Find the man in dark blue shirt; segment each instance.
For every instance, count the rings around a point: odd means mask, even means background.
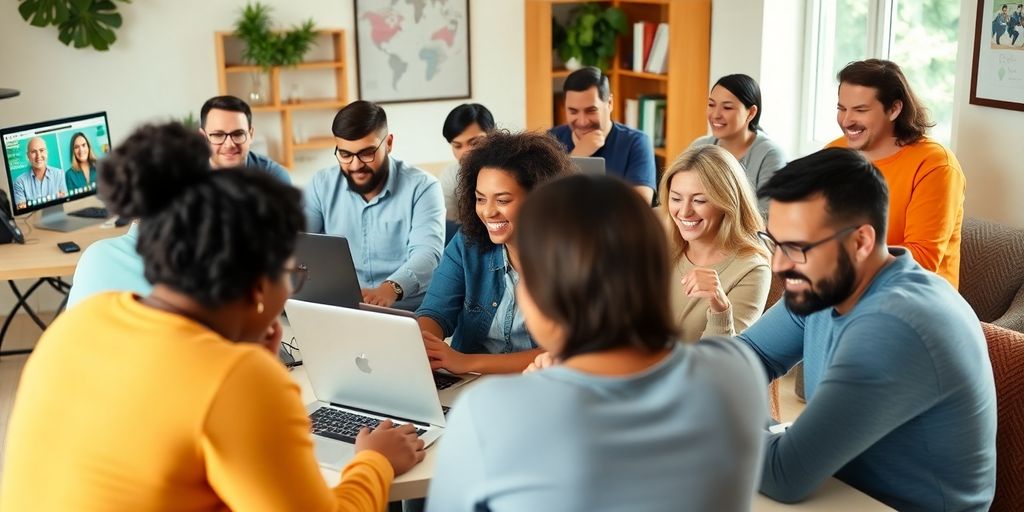
[[[645,133],[612,121],[612,95],[610,91],[608,77],[596,67],[584,67],[570,74],[566,79],[563,89],[565,96],[565,105],[568,122],[549,131],[551,135],[561,142],[572,156],[605,158],[606,173],[620,177],[632,184],[645,200],[652,202],[656,185],[655,161],[652,142]]]

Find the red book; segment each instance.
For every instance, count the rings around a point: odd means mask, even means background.
[[[657,23],[645,21],[643,24],[644,28],[643,33],[643,65],[642,69],[646,68],[648,60],[653,44],[653,42],[657,27]]]

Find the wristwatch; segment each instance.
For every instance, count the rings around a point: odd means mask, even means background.
[[[404,295],[404,291],[400,285],[396,282],[391,280],[386,280],[382,283],[389,285],[392,289],[396,295],[396,300],[402,300]]]

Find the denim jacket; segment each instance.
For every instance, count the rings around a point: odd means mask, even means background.
[[[505,290],[505,261],[502,245],[468,246],[460,230],[445,249],[441,262],[432,279],[424,299],[416,315],[431,318],[441,326],[445,337],[452,336],[452,347],[463,353],[489,353],[486,343],[491,326]],[[512,336],[526,336],[533,348],[537,345],[527,333],[513,332]],[[505,353],[514,351],[508,343]]]

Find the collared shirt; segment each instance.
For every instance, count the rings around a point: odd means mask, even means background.
[[[97,174],[97,169],[95,165],[90,165],[88,180],[86,178],[84,172],[74,167],[68,168],[65,172],[65,177],[66,187],[70,194],[75,189],[85,189],[94,188],[96,184]]]
[[[285,183],[291,185],[291,180],[290,175],[285,168],[273,160],[266,156],[250,151],[247,156],[245,165],[248,167],[253,167],[264,171]]]
[[[604,158],[607,174],[617,176],[636,186],[646,186],[656,190],[656,167],[652,142],[645,133],[622,124],[614,122],[606,137],[604,145],[591,156]],[[575,147],[572,137],[572,128],[566,124],[549,129],[549,134],[557,139],[570,153]]]
[[[318,171],[305,190],[305,209],[308,231],[345,237],[349,243],[361,287],[374,288],[386,280],[394,281],[402,287],[405,297],[393,307],[414,310],[421,301],[439,261],[444,245],[444,208],[441,188],[436,178],[391,156],[389,175],[381,192],[369,201],[350,189],[346,179],[338,165]]]
[[[529,350],[536,347],[527,332],[522,311],[518,306],[515,295],[515,290],[519,280],[519,274],[510,264],[507,247],[502,246],[504,290],[488,333],[488,337],[483,341],[488,353],[497,354],[504,354]]]
[[[47,166],[42,180],[37,180],[30,169],[15,180],[12,193],[15,205],[25,203],[30,200],[50,201],[67,194],[67,189],[63,170]]]

